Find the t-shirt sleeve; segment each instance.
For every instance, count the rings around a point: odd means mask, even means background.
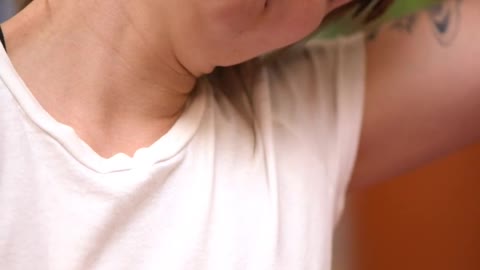
[[[366,73],[365,40],[363,35],[358,34],[353,36],[340,38],[332,41],[315,40],[291,50],[287,53],[266,61],[264,65],[264,84],[270,93],[263,98],[269,100],[274,133],[282,133],[287,129],[295,133],[294,137],[299,138],[318,153],[318,161],[322,162],[327,172],[327,180],[332,191],[334,208],[336,219],[343,210],[346,190],[354,167],[361,130],[364,100],[364,93]],[[273,134],[278,137],[283,135]]]

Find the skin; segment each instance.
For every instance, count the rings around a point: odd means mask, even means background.
[[[215,66],[230,66],[298,41],[316,29],[326,14],[349,1],[345,0],[187,0],[145,0],[139,1],[117,0],[87,1],[35,0],[27,9],[3,25],[12,62],[39,102],[57,120],[70,126],[101,156],[108,157],[120,151],[131,155],[138,148],[148,146],[168,131],[181,113],[197,78],[212,71]],[[473,141],[479,137],[480,131],[476,122],[480,115],[480,79],[476,73],[480,65],[470,60],[480,54],[480,39],[476,38],[475,27],[480,17],[480,5],[474,0],[464,0],[459,6],[458,21],[463,27],[446,29],[452,40],[443,43],[439,42],[446,33],[432,33],[432,17],[427,13],[418,16],[410,31],[399,30],[399,27],[388,26],[377,31],[374,40],[368,43],[368,64],[366,106],[359,155],[352,182],[356,187],[396,175]],[[451,6],[456,0],[445,2]]]
[[[477,26],[480,21],[480,2],[475,0],[450,0],[441,3],[428,10],[383,27],[377,31],[376,37],[368,43],[367,89],[365,111],[360,148],[355,171],[352,180],[352,187],[359,187],[389,179],[472,143],[477,142],[480,137],[480,79],[478,72],[480,65],[480,37],[477,33]]]

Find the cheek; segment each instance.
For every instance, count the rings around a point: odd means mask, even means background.
[[[351,0],[328,0],[328,12],[329,12],[333,10],[349,3],[353,1]]]
[[[326,13],[327,8],[325,1],[313,0],[297,0],[291,1],[285,0],[285,6],[278,6],[277,9],[273,6],[262,29],[261,28],[256,39],[262,41],[261,43],[269,47],[264,50],[274,50],[294,43],[304,38],[318,27]]]
[[[216,31],[222,32],[226,34],[236,35],[246,32],[255,27],[255,26],[261,18],[264,11],[265,0],[214,0],[213,3],[205,13],[208,18],[213,29],[217,29]]]
[[[235,0],[240,1],[236,9],[232,9],[232,1],[229,1],[228,8],[216,10],[209,14],[216,14],[210,19],[209,44],[215,44],[210,49],[210,57],[216,65],[225,66],[234,65],[260,55],[289,45],[302,39],[317,28],[326,13],[327,8],[325,0],[268,0],[268,7],[264,9],[265,2],[254,0],[250,4],[246,5],[251,0]]]
[[[277,36],[281,41],[282,39],[284,44],[279,44],[280,46],[284,46],[298,41],[304,38],[318,28],[323,18],[324,14],[319,12],[311,13],[306,12],[302,13],[298,13],[296,16],[292,16],[289,20],[285,19],[279,22],[276,27],[271,28],[271,32],[272,36]]]

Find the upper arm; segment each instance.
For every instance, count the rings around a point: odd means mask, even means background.
[[[381,28],[367,46],[367,79],[364,118],[357,162],[352,181],[354,186],[389,178],[473,141],[480,136],[480,54],[480,36],[477,31],[480,20],[480,3],[476,0],[449,0],[430,9]]]

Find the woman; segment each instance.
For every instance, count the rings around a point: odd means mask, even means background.
[[[349,2],[345,0],[311,0],[297,1],[275,0],[138,0],[84,0],[80,1],[36,0],[20,14],[2,25],[6,50],[0,50],[0,193],[0,258],[4,269],[329,269],[332,233],[350,177],[353,186],[387,178],[478,138],[480,128],[476,124],[480,111],[478,61],[472,61],[480,52],[474,27],[480,18],[478,1],[450,0],[428,12],[384,28],[366,46],[361,35],[330,42],[314,42],[271,59],[255,57],[298,41],[315,29],[327,13]],[[215,67],[228,67],[214,72]]]

